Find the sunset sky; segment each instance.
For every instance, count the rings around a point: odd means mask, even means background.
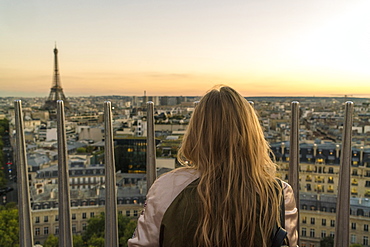
[[[89,0],[74,1],[26,0],[1,0],[0,7],[0,96],[45,96],[49,94],[53,76],[53,50],[56,42],[59,53],[59,64],[62,86],[66,96],[93,95],[143,95],[144,90],[150,95],[201,95],[213,85],[222,83],[232,86],[246,96],[370,96],[370,0],[233,0],[113,0],[107,1]]]

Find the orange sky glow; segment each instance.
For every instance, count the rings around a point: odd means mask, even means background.
[[[54,45],[57,41],[61,82],[66,96],[112,95],[143,95],[144,90],[150,95],[201,95],[214,85],[220,83],[230,85],[246,96],[349,96],[370,97],[370,16],[367,12],[370,8],[370,2],[366,0],[308,1],[295,1],[291,0],[233,1],[168,1],[164,0],[144,1],[113,1],[108,3],[92,0],[89,4],[67,0],[59,3],[43,0],[37,2],[22,0],[17,2],[5,1],[0,6],[2,38],[0,49],[0,97],[15,96],[47,96],[52,86]]]

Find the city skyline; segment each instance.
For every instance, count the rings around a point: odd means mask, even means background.
[[[145,90],[148,95],[202,95],[215,84],[226,84],[235,88],[245,96],[341,96],[348,95],[360,97],[370,96],[370,25],[370,18],[367,14],[370,2],[362,0],[352,1],[313,1],[309,2],[286,0],[277,2],[269,0],[244,2],[208,1],[175,2],[160,0],[149,2],[114,1],[109,4],[91,0],[88,4],[73,2],[50,2],[46,1],[30,2],[24,0],[16,2],[7,1],[0,5],[1,22],[0,27],[3,31],[0,66],[0,97],[12,96],[27,97],[47,97],[52,86],[53,66],[53,49],[56,41],[59,52],[59,66],[62,86],[66,96],[111,95],[143,95]]]

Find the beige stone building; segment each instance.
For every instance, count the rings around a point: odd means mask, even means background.
[[[49,234],[58,235],[59,229],[58,208],[53,208],[49,209],[44,209],[32,210],[32,217],[34,240],[35,244],[42,244],[47,238]],[[95,205],[91,206],[83,206],[71,207],[71,214],[72,234],[80,234],[86,229],[88,220],[92,217],[99,215],[105,211],[105,205]],[[143,204],[118,204],[117,209],[118,213],[128,217],[137,217],[140,213],[143,208]]]

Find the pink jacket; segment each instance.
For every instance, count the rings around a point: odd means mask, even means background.
[[[192,182],[199,177],[199,173],[195,170],[191,169],[178,169],[163,175],[156,180],[150,189],[147,195],[146,204],[143,211],[138,220],[138,224],[133,237],[128,240],[128,247],[134,247],[144,246],[149,247],[155,247],[159,246],[160,226],[164,215],[167,209],[180,192]],[[298,212],[296,205],[292,188],[288,183],[284,182],[283,181],[285,205],[285,229],[287,230],[290,247],[297,247],[298,234],[296,229],[298,217]]]

